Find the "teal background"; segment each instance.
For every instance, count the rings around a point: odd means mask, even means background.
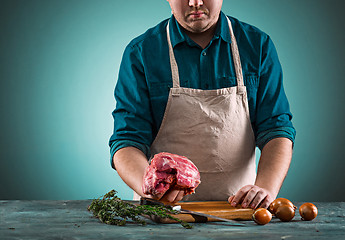
[[[171,12],[168,3],[163,0],[128,1],[102,0],[24,0],[0,0],[0,95],[1,111],[0,124],[1,128],[0,149],[0,199],[85,199],[97,197],[114,188],[122,198],[131,199],[132,193],[110,166],[108,140],[112,132],[113,123],[111,113],[115,105],[113,92],[123,51],[131,39],[170,16]],[[270,35],[276,46],[284,71],[284,85],[294,115],[293,122],[297,131],[297,135],[291,168],[279,195],[295,201],[345,201],[344,181],[344,135],[345,67],[344,1],[298,0],[281,1],[273,0],[224,0],[223,12],[258,27]]]

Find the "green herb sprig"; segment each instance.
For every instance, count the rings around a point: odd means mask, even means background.
[[[116,195],[118,191],[112,190],[96,200],[95,198],[87,209],[92,212],[94,216],[98,218],[102,222],[107,224],[116,225],[122,226],[126,224],[128,220],[132,220],[135,223],[145,225],[148,223],[141,217],[144,216],[166,218],[179,222],[183,227],[190,230],[193,226],[188,223],[177,218],[171,215],[179,213],[164,206],[156,205],[136,205],[122,200]]]

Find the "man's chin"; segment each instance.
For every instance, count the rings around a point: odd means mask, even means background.
[[[200,33],[205,32],[208,28],[207,29],[207,24],[202,21],[196,21],[194,22],[188,27],[190,27],[189,31],[195,33]]]

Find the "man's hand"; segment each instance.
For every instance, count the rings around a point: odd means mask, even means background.
[[[132,147],[127,147],[121,149],[115,153],[113,161],[118,173],[125,183],[137,193],[141,196],[151,198],[165,202],[174,203],[180,202],[185,195],[184,190],[174,189],[170,189],[163,195],[148,195],[143,193],[142,189],[143,179],[147,166],[149,165],[145,155],[141,151],[136,148]]]
[[[267,143],[262,150],[256,178],[255,185],[247,185],[241,188],[234,196],[230,196],[228,200],[233,207],[240,203],[244,207],[256,208],[259,207],[267,208],[271,202],[275,199],[278,194],[285,177],[288,171],[292,155],[292,141],[286,138],[275,138]]]
[[[249,208],[255,209],[259,207],[263,208],[267,208],[270,204],[275,198],[277,196],[273,196],[267,189],[261,188],[255,185],[247,185],[243,187],[234,195],[228,198],[228,202],[234,207],[238,205],[239,204],[244,208],[251,207]]]
[[[152,197],[154,198],[161,201],[166,202],[172,203],[176,203],[182,200],[182,199],[185,195],[184,191],[183,190],[175,189],[170,189],[163,195],[157,195]]]

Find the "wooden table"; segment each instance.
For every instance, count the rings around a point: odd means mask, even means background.
[[[323,202],[315,203],[319,211],[318,217],[311,222],[301,221],[298,210],[293,221],[289,222],[282,222],[274,217],[269,224],[262,226],[258,225],[252,221],[245,221],[246,227],[230,226],[223,222],[203,223],[193,223],[194,229],[184,229],[180,224],[158,224],[150,221],[146,226],[130,224],[123,227],[103,224],[97,219],[92,217],[92,214],[87,210],[87,206],[91,203],[91,200],[55,201],[47,200],[43,201],[3,200],[0,203],[0,240],[15,239],[130,239],[195,239],[199,240],[206,239],[328,239],[345,239],[345,202]],[[301,202],[294,205],[300,206]]]

